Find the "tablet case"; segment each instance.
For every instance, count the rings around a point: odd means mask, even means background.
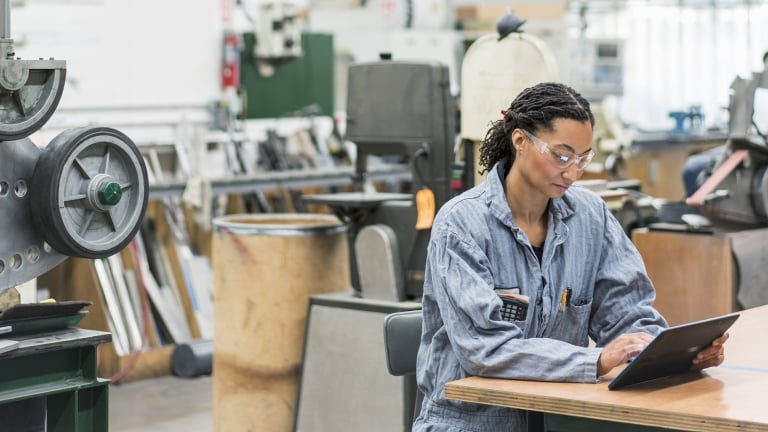
[[[738,312],[668,328],[659,333],[625,368],[622,372],[609,383],[608,388],[614,390],[634,384],[689,371],[692,365],[692,361],[697,354],[711,344],[713,340],[723,335],[726,331],[738,318]]]

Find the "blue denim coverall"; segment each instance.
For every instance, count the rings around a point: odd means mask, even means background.
[[[433,431],[461,431],[492,432],[525,430],[525,413],[520,410],[445,400],[444,383],[469,376],[479,376],[527,380],[595,383],[597,379],[597,363],[601,348],[620,334],[641,331],[656,334],[668,324],[652,306],[655,294],[639,253],[600,197],[585,188],[573,186],[560,199],[552,199],[549,206],[548,228],[540,264],[524,232],[515,225],[504,191],[505,161],[501,161],[490,171],[486,181],[452,199],[442,206],[433,224],[426,266],[423,302],[423,330],[417,365],[418,386],[424,397],[421,413],[414,423],[414,432]],[[498,290],[518,291],[531,299],[525,321],[508,322],[501,319]],[[561,293],[569,287],[572,291],[569,305],[561,311]],[[589,337],[597,343],[589,348]]]

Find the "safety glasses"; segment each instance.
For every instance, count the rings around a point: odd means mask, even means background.
[[[570,151],[561,149],[553,149],[550,145],[524,129],[520,129],[534,146],[539,150],[541,154],[548,154],[551,161],[554,165],[561,169],[566,169],[575,164],[577,169],[583,171],[593,158],[595,154],[591,148],[586,154],[581,155],[577,155]]]

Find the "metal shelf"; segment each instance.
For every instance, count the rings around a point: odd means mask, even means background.
[[[108,427],[108,396],[109,380],[97,377],[97,345],[111,341],[111,333],[75,328],[68,328],[43,332],[15,335],[13,339],[19,341],[19,348],[0,355],[0,416],[7,419],[15,413],[20,416],[26,415],[26,419],[15,424],[27,426],[22,430],[32,430],[27,427],[37,424],[45,425],[48,432],[73,432],[106,431]],[[0,429],[7,430],[7,425],[3,424]]]
[[[352,184],[355,173],[353,166],[328,169],[312,169],[270,172],[238,177],[215,179],[211,180],[213,195],[245,193],[266,190],[293,189],[316,186],[338,186]],[[366,174],[368,180],[379,181],[406,181],[412,179],[409,165],[383,165],[370,167]],[[187,183],[183,181],[174,181],[150,185],[149,199],[158,199],[183,195]]]

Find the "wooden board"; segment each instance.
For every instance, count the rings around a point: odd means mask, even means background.
[[[727,237],[714,235],[652,231],[645,229],[633,230],[632,239],[644,260],[649,276],[656,289],[656,300],[654,305],[672,326],[728,313],[735,310],[735,286],[734,279],[736,275],[731,253],[730,241]]]

